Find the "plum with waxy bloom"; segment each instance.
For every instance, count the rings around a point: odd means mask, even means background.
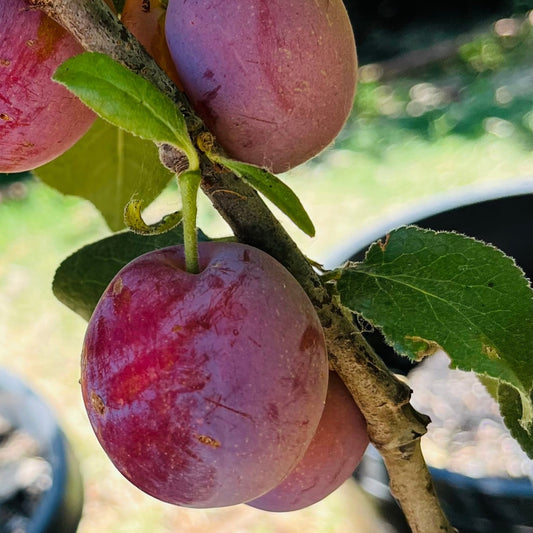
[[[249,501],[276,487],[299,462],[312,439],[324,408],[328,379],[328,365],[323,331],[314,307],[300,285],[282,265],[264,252],[239,243],[199,243],[200,273],[186,273],[183,245],[150,252],[132,261],[118,273],[101,298],[90,321],[83,346],[81,383],[84,401],[96,436],[117,468],[140,489],[163,501],[191,507],[220,507]]]
[[[169,0],[166,18],[166,38],[183,86],[195,109],[230,157],[266,168],[276,173],[285,171],[313,157],[330,145],[344,125],[352,109],[357,79],[357,59],[353,30],[342,0],[224,0]]]
[[[58,66],[67,59],[83,52],[81,45],[62,27],[38,10],[29,8],[24,0],[0,0],[0,8],[2,29],[0,40],[0,172],[21,172],[33,169],[59,156],[78,141],[87,132],[97,116],[63,86],[55,82],[51,78]]]

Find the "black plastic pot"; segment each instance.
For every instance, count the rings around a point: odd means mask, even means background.
[[[8,422],[15,429],[26,435],[38,445],[38,455],[50,465],[51,483],[48,489],[43,491],[28,521],[24,522],[25,533],[74,533],[77,529],[81,517],[83,504],[83,490],[82,481],[78,465],[66,438],[49,406],[18,377],[4,369],[0,369],[0,416]],[[0,530],[4,531],[5,524],[0,524]]]
[[[455,231],[480,239],[496,246],[514,258],[530,279],[533,273],[533,176],[496,187],[482,187],[466,189],[425,202],[420,209],[407,211],[362,234],[331,256],[326,266],[332,268],[350,260],[355,261],[362,260],[370,244],[385,235],[390,230],[410,223],[427,229]],[[462,533],[533,533],[533,484],[529,478],[474,478],[440,469],[430,468],[442,506],[453,525]],[[399,507],[389,492],[387,473],[381,458],[374,448],[370,447],[354,475],[377,509],[383,519],[398,533],[408,533],[410,530]],[[367,335],[369,341],[391,369],[405,375],[414,366],[405,358],[399,357],[384,342],[379,333]]]

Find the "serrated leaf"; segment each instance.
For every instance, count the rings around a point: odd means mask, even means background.
[[[531,427],[527,428],[523,422],[524,418],[524,405],[530,409],[533,405],[533,396],[531,393],[525,400],[514,387],[506,384],[500,384],[498,391],[498,402],[500,406],[500,411],[506,425],[512,436],[520,445],[530,458],[533,459],[533,439]]]
[[[134,136],[98,118],[87,134],[69,150],[57,159],[35,170],[36,177],[64,194],[82,197],[92,202],[102,214],[111,229],[116,231],[124,228],[124,208],[134,194],[147,205],[157,197],[170,181],[172,175],[160,162],[157,149],[153,143]]]
[[[58,67],[52,79],[65,86],[100,116],[116,126],[144,139],[155,142],[171,144],[184,152],[188,157],[191,168],[198,169],[198,159],[196,150],[190,139],[184,117],[174,102],[149,82],[104,54],[92,52],[85,52],[67,60]]]
[[[533,305],[532,292],[527,280],[512,259],[496,248],[460,234],[425,230],[411,226],[392,231],[385,242],[374,243],[368,251],[364,261],[350,266],[341,272],[337,285],[342,303],[382,329],[387,341],[400,353],[415,359],[428,354],[440,347],[450,356],[452,366],[505,381],[524,393],[531,390],[533,383],[533,369],[530,360],[533,349]]]
[[[88,321],[100,297],[111,280],[120,269],[136,257],[148,252],[168,246],[183,243],[183,233],[181,224],[171,230],[162,234],[150,236],[139,235],[128,231],[118,233],[84,247],[65,259],[57,269],[53,283],[53,291],[58,300]],[[199,230],[198,241],[209,241],[208,237]]]
[[[252,165],[226,158],[217,154],[209,153],[208,156],[214,161],[222,165],[233,172],[238,176],[263,195],[284,213],[298,228],[311,237],[315,236],[315,229],[313,224],[305,209],[296,195],[289,187],[276,176],[270,173],[266,170]]]

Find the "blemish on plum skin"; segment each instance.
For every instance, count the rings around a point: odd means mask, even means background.
[[[9,59],[0,59],[0,66],[2,67],[6,67],[10,66],[11,62]]]
[[[98,415],[103,416],[105,412],[105,405],[101,397],[97,395],[93,390],[90,397],[91,405]]]
[[[216,86],[216,87],[209,91],[205,92],[203,96],[202,102],[206,105],[210,102],[216,98],[218,93],[221,88],[220,84]]]
[[[37,36],[34,38],[26,41],[26,45],[31,48],[34,48],[34,52],[38,60],[43,61],[50,57],[57,48],[59,42],[64,38],[68,37],[67,31],[50,17],[42,16],[37,31]]]
[[[267,407],[267,416],[269,420],[278,421],[279,419],[279,411],[278,407],[274,404],[269,404]]]
[[[300,342],[299,349],[304,352],[316,346],[318,342],[320,337],[320,333],[316,328],[312,326],[308,326],[304,332],[301,338]]]
[[[219,84],[211,90],[207,91],[203,94],[203,98],[197,100],[196,104],[198,107],[198,112],[200,116],[204,118],[207,123],[215,124],[218,120],[218,116],[213,110],[210,104],[216,98],[218,93],[222,86]]]
[[[129,305],[131,301],[131,290],[127,289],[129,288],[123,284],[122,278],[117,278],[113,283],[110,289],[110,294],[112,298],[114,308],[117,309],[122,308]]]
[[[253,418],[247,413],[238,410],[228,406],[214,399],[209,398],[205,398],[206,401],[211,403],[217,407],[220,407],[229,411],[237,415],[241,416],[250,420],[254,422]]]
[[[213,448],[219,448],[221,445],[220,441],[212,437],[205,435],[198,435],[197,438],[200,443],[209,446]]]
[[[112,292],[113,296],[117,296],[122,292],[123,286],[122,278],[118,277],[116,280],[113,284],[112,288]]]
[[[10,116],[4,113],[0,113],[0,120],[7,122],[12,120]]]

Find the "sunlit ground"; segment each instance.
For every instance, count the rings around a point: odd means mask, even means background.
[[[50,286],[59,261],[83,245],[110,233],[96,209],[82,199],[66,198],[41,184],[28,184],[28,194],[20,199],[5,198],[0,204],[0,364],[24,377],[54,408],[80,462],[86,493],[84,515],[78,533],[206,532],[287,533],[299,531],[368,533],[383,531],[355,484],[350,482],[323,502],[299,513],[269,514],[243,506],[220,510],[187,510],[162,504],[138,491],[117,473],[98,446],[83,409],[79,389],[79,356],[86,323],[53,298]],[[533,89],[523,81],[533,78],[532,66],[517,64],[511,69],[476,73],[475,80],[486,79],[478,94],[486,104],[470,122],[477,121],[479,128],[468,133],[458,128],[462,113],[472,110],[475,95],[468,93],[473,102],[439,100],[434,94],[443,88],[442,80],[456,79],[459,71],[445,72],[439,80],[412,79],[409,87],[395,82],[360,87],[359,94],[372,100],[349,125],[337,144],[316,160],[296,169],[284,178],[299,195],[316,226],[318,235],[313,239],[303,236],[282,216],[283,223],[307,256],[323,262],[337,247],[346,245],[353,237],[394,214],[412,207],[413,211],[438,194],[478,186],[489,187],[533,179]],[[201,202],[199,226],[210,236],[227,235],[228,230],[205,200]],[[171,212],[176,201],[175,189],[171,186],[157,201],[151,212]],[[510,108],[520,98],[521,111],[512,114]],[[414,100],[430,106],[425,111],[411,104]],[[423,124],[406,121],[425,120]]]

